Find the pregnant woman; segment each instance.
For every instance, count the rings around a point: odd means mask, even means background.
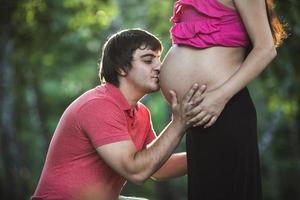
[[[256,121],[256,112],[246,86],[252,80],[258,76],[276,55],[276,48],[287,35],[274,12],[272,0],[180,0],[175,3],[174,14],[171,19],[174,24],[171,30],[173,45],[164,60],[160,75],[161,89],[167,100],[171,99],[168,92],[171,88],[176,91],[180,100],[193,83],[205,84],[207,88],[204,99],[198,107],[200,112],[195,119],[202,119],[198,127],[190,128],[187,132],[188,180],[188,200],[257,200],[262,199],[260,170],[257,144]]]

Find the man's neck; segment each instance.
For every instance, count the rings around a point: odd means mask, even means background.
[[[137,103],[145,94],[139,91],[131,85],[127,84],[120,84],[119,88],[121,92],[124,96],[127,101],[132,108],[136,107]]]

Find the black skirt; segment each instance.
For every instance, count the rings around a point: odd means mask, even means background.
[[[262,200],[260,168],[257,141],[257,132],[256,111],[247,88],[245,88],[238,93],[228,102],[215,124],[207,129],[201,127],[197,127],[188,129],[186,138],[187,144],[188,174],[188,200]]]

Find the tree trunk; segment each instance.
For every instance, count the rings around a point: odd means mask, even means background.
[[[16,133],[14,110],[14,97],[13,93],[14,73],[12,65],[10,63],[10,56],[13,49],[13,41],[10,37],[9,30],[9,26],[6,30],[1,36],[0,41],[1,48],[0,57],[0,72],[1,76],[0,80],[1,86],[0,94],[1,98],[0,104],[1,114],[1,152],[4,174],[4,179],[1,185],[4,187],[1,199],[9,199],[13,200],[22,199],[22,195],[24,194],[22,181],[20,177],[20,168],[21,166]]]

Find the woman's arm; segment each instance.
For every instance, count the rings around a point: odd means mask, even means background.
[[[155,180],[160,181],[166,180],[172,178],[179,177],[185,175],[187,172],[187,164],[186,153],[184,152],[180,153],[178,153],[172,154],[172,155],[168,160],[158,171],[153,174],[151,178]]]
[[[277,54],[270,27],[267,16],[265,0],[233,0],[240,14],[253,46],[253,48],[248,55],[235,75],[230,78],[220,89],[226,99],[230,99],[234,95],[260,74]]]
[[[190,121],[194,122],[202,118],[202,121],[194,125],[196,126],[205,125],[205,128],[214,124],[228,101],[233,96],[261,73],[276,55],[276,50],[267,16],[265,0],[233,0],[238,11],[242,19],[251,41],[253,47],[252,49],[240,67],[233,76],[232,76],[221,86],[213,91],[209,91],[204,95],[204,99],[198,107],[202,112]]]

